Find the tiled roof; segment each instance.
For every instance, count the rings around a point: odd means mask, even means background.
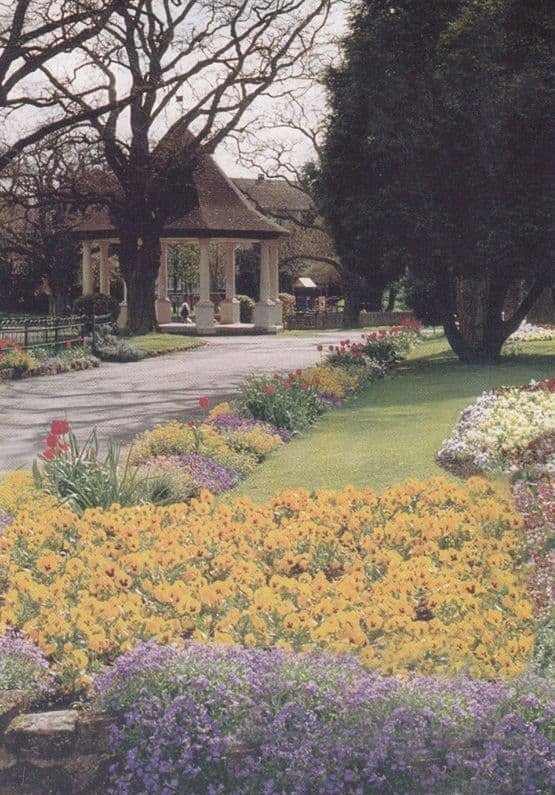
[[[199,158],[193,177],[198,199],[197,205],[183,217],[170,223],[165,227],[164,234],[169,237],[234,237],[248,239],[269,239],[288,234],[287,230],[258,212],[217,165],[211,156],[202,154]],[[107,209],[92,213],[75,230],[84,238],[94,239],[116,236],[114,227],[109,218]],[[168,140],[179,131],[174,126],[161,143],[168,144]]]
[[[260,210],[276,215],[281,215],[285,217],[288,213],[307,212],[313,209],[313,202],[309,195],[300,188],[282,179],[271,180],[265,179],[234,178],[233,182]]]

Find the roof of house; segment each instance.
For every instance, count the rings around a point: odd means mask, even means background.
[[[285,216],[289,213],[300,212],[307,212],[313,209],[313,202],[310,196],[298,186],[282,179],[266,179],[234,178],[233,181],[240,191],[250,198],[256,207],[264,212]]]
[[[319,286],[309,277],[298,277],[295,281],[293,286],[296,288],[315,289]]]
[[[210,155],[200,154],[193,173],[193,180],[198,200],[196,206],[182,217],[167,224],[164,230],[164,237],[229,237],[243,239],[270,239],[289,234],[285,229],[266,217],[248,202],[240,191],[219,167]],[[107,208],[92,213],[75,229],[81,238],[96,239],[115,236],[115,229],[109,218]],[[171,138],[184,133],[173,126],[161,143],[167,145]]]

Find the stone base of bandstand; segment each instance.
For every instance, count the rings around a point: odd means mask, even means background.
[[[156,317],[158,324],[165,324],[170,322],[172,317],[172,306],[171,301],[167,298],[163,299],[156,299]]]
[[[120,303],[120,309],[117,322],[119,331],[127,329],[128,323],[128,306],[126,301]]]
[[[273,301],[264,301],[260,302],[257,302],[253,311],[253,319],[254,327],[258,333],[276,333],[278,329],[275,319],[276,313],[276,306]]]
[[[238,299],[228,300],[226,299],[220,303],[220,323],[224,325],[229,325],[238,324],[240,321],[240,302]]]
[[[194,306],[195,324],[198,335],[208,335],[215,334],[214,305],[210,302],[199,302]]]

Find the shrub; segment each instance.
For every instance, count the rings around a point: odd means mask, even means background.
[[[93,314],[98,316],[109,315],[114,323],[118,320],[120,309],[119,302],[114,297],[98,293],[91,294],[78,297],[73,303],[73,310],[74,314],[88,317],[92,317]]]
[[[79,514],[88,508],[101,507],[109,507],[114,503],[125,505],[134,505],[141,501],[141,482],[136,473],[127,464],[122,468],[119,464],[119,449],[111,441],[104,461],[99,460],[96,430],[92,431],[81,448],[78,444],[75,436],[66,420],[54,420],[46,440],[46,445],[41,457],[41,465],[34,461],[33,470],[36,486],[69,506]]]
[[[183,468],[172,466],[170,457],[157,459],[150,465],[145,466],[141,471],[141,479],[142,501],[158,505],[168,505],[187,501],[199,493],[199,486]]]
[[[130,362],[139,361],[145,358],[147,354],[144,350],[137,348],[126,340],[119,337],[111,333],[111,327],[104,325],[100,325],[96,330],[94,341],[94,350],[98,357],[104,361],[121,362]]]
[[[474,477],[463,485],[439,479],[406,482],[379,495],[347,489],[341,492],[285,492],[262,506],[243,498],[220,504],[206,492],[188,505],[124,507],[86,511],[81,518],[63,507],[20,513],[4,531],[0,545],[0,567],[7,583],[0,609],[0,626],[20,626],[53,660],[64,681],[73,681],[77,663],[85,674],[141,639],[175,643],[184,636],[215,643],[356,652],[367,666],[386,674],[415,671],[445,675],[463,673],[488,678],[517,676],[529,662],[533,646],[533,606],[528,594],[528,575],[523,567],[522,521],[505,489]]]
[[[255,304],[255,302],[250,296],[240,294],[235,297],[240,301],[240,323],[252,323],[253,319],[253,315]]]
[[[286,293],[279,293],[278,297],[281,302],[283,306],[283,317],[285,318],[290,316],[295,313],[296,302],[296,298],[294,295]]]
[[[39,701],[53,691],[53,677],[49,669],[48,662],[38,647],[33,643],[25,638],[20,632],[12,630],[0,638],[0,690],[21,690],[31,697],[33,702]]]
[[[240,396],[238,400],[238,407],[241,414],[255,418],[292,431],[306,429],[323,410],[323,403],[319,400],[316,386],[305,379],[300,370],[287,377],[282,377],[277,374],[272,378],[252,376],[240,384]]]
[[[164,791],[242,793],[253,795],[264,792],[319,793],[447,793],[504,795],[510,792],[548,792],[550,775],[549,748],[551,688],[542,680],[533,677],[516,681],[509,687],[493,682],[453,681],[420,677],[404,679],[386,678],[365,672],[355,660],[321,654],[295,655],[278,650],[259,651],[189,645],[182,650],[146,644],[116,660],[113,668],[96,680],[99,706],[124,713],[112,734],[119,759],[112,772],[116,793]]]

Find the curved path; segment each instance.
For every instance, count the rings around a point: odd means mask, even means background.
[[[172,417],[199,416],[198,402],[199,396],[209,396],[212,405],[233,395],[240,381],[249,373],[268,373],[304,367],[316,362],[320,356],[316,349],[318,341],[329,342],[342,336],[340,331],[304,336],[259,336],[214,338],[201,348],[125,364],[105,363],[95,369],[0,383],[0,471],[30,466],[33,459],[41,450],[51,419],[67,417],[80,440],[96,425],[101,442],[111,437],[125,442],[142,430]]]

